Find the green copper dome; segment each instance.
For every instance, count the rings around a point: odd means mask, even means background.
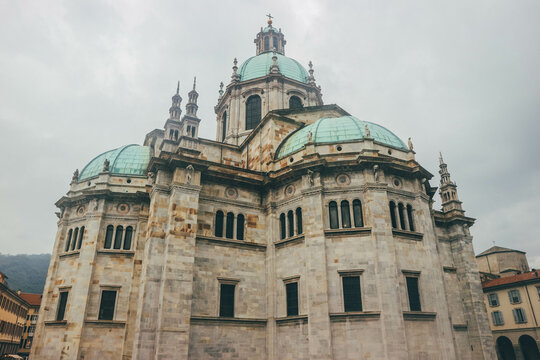
[[[83,180],[97,176],[103,169],[105,159],[109,160],[109,172],[114,175],[125,175],[142,176],[146,175],[147,167],[151,156],[149,147],[132,144],[108,151],[97,156],[84,167],[79,176],[79,180]]]
[[[273,52],[265,52],[248,59],[240,66],[239,70],[240,80],[243,81],[265,76],[270,73],[270,68],[273,63],[272,56],[273,58]],[[287,57],[276,52],[278,66],[281,74],[291,79],[306,83],[308,82],[308,74],[304,67],[295,60]]]
[[[408,150],[405,144],[395,135],[387,129],[379,125],[373,123],[360,120],[352,116],[342,116],[344,117],[332,118],[324,117],[311,124],[304,127],[296,131],[283,141],[277,153],[278,158],[288,155],[302,148],[308,141],[308,133],[311,131],[313,143],[333,143],[345,141],[362,140],[365,136],[365,127],[367,126],[370,132],[370,137],[374,140],[389,146],[403,150]]]

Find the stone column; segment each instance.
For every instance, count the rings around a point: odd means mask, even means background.
[[[367,185],[364,197],[366,226],[371,227],[371,236],[376,253],[373,257],[377,259],[375,263],[376,279],[380,310],[383,315],[380,319],[382,332],[382,340],[384,347],[384,358],[396,360],[407,360],[407,342],[400,298],[399,289],[395,286],[401,283],[401,271],[398,266],[395,243],[392,233],[392,227],[389,221],[390,215],[389,201],[386,190],[386,184],[378,184],[372,183]],[[399,216],[395,219],[399,223]]]
[[[470,236],[468,228],[463,224],[455,224],[449,231],[452,238],[451,248],[456,266],[458,279],[467,321],[469,340],[472,347],[472,360],[496,359],[494,343],[485,306],[483,293],[479,276],[478,269],[472,244],[472,236]]]
[[[312,360],[319,359],[333,359],[332,352],[331,333],[329,313],[328,294],[327,265],[325,237],[324,230],[323,211],[324,207],[321,180],[319,174],[313,174],[313,178],[306,174],[303,179],[303,196],[304,230],[306,254],[306,278],[307,300],[309,347],[309,355]]]

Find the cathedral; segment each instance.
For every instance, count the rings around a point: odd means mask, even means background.
[[[414,147],[381,125],[359,119],[335,104],[325,105],[310,62],[307,69],[285,53],[286,37],[270,20],[255,37],[255,55],[239,64],[235,58],[230,84],[221,84],[216,105],[216,139],[199,138],[198,96],[195,81],[182,114],[182,98],[177,88],[164,127],[147,132],[143,145],[131,144],[102,153],[74,173],[67,194],[57,201],[58,226],[31,355],[33,359],[235,359],[299,360],[306,359],[496,359],[469,228],[476,220],[466,216],[444,159],[440,156],[440,187],[430,185],[433,176],[415,160]],[[432,209],[437,189],[442,199],[442,210]]]

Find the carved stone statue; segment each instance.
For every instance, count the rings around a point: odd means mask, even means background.
[[[365,124],[365,138],[371,138],[371,136],[369,128],[367,124]]]
[[[155,173],[153,172],[148,172],[147,175],[150,184],[154,184],[155,182]]]
[[[80,170],[76,169],[73,174],[72,179],[73,181],[77,181],[79,177],[79,171]]]
[[[379,183],[379,167],[378,165],[374,165],[373,167],[373,171],[375,182]]]
[[[408,140],[408,146],[410,151],[413,151],[413,144],[411,140],[411,137],[409,137]]]
[[[191,164],[186,167],[187,172],[186,175],[186,184],[191,184],[193,177],[194,169],[192,165]]]
[[[109,172],[110,161],[107,159],[105,159],[104,162],[103,168],[103,172]]]
[[[312,141],[312,137],[313,135],[311,131],[308,131],[307,135],[308,141],[308,143],[311,143]]]
[[[308,169],[307,172],[309,183],[310,186],[314,186],[315,185],[314,174],[315,174],[312,170]]]

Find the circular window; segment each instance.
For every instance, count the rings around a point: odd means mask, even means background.
[[[127,213],[129,210],[129,205],[124,203],[118,205],[118,212],[123,213]]]
[[[237,198],[238,194],[238,191],[234,188],[230,187],[226,189],[225,192],[226,197],[229,198],[233,199]]]
[[[337,151],[342,151],[342,146],[337,146]]]
[[[127,179],[127,183],[131,183],[133,181],[131,179]]]
[[[85,207],[84,206],[80,206],[77,210],[77,213],[80,215],[84,214],[85,210]]]
[[[392,153],[392,152],[389,148],[388,153],[390,156]]]
[[[350,184],[350,177],[346,174],[341,174],[336,177],[336,181],[338,185],[346,185]]]
[[[292,156],[289,160],[291,163],[295,160],[293,158]]]
[[[295,192],[295,187],[292,185],[288,185],[285,189],[285,195],[288,197],[293,196]]]
[[[396,188],[400,188],[402,184],[400,180],[398,178],[394,178],[393,180],[393,184]]]
[[[90,186],[91,184],[91,182],[89,182],[88,181],[87,186]]]

